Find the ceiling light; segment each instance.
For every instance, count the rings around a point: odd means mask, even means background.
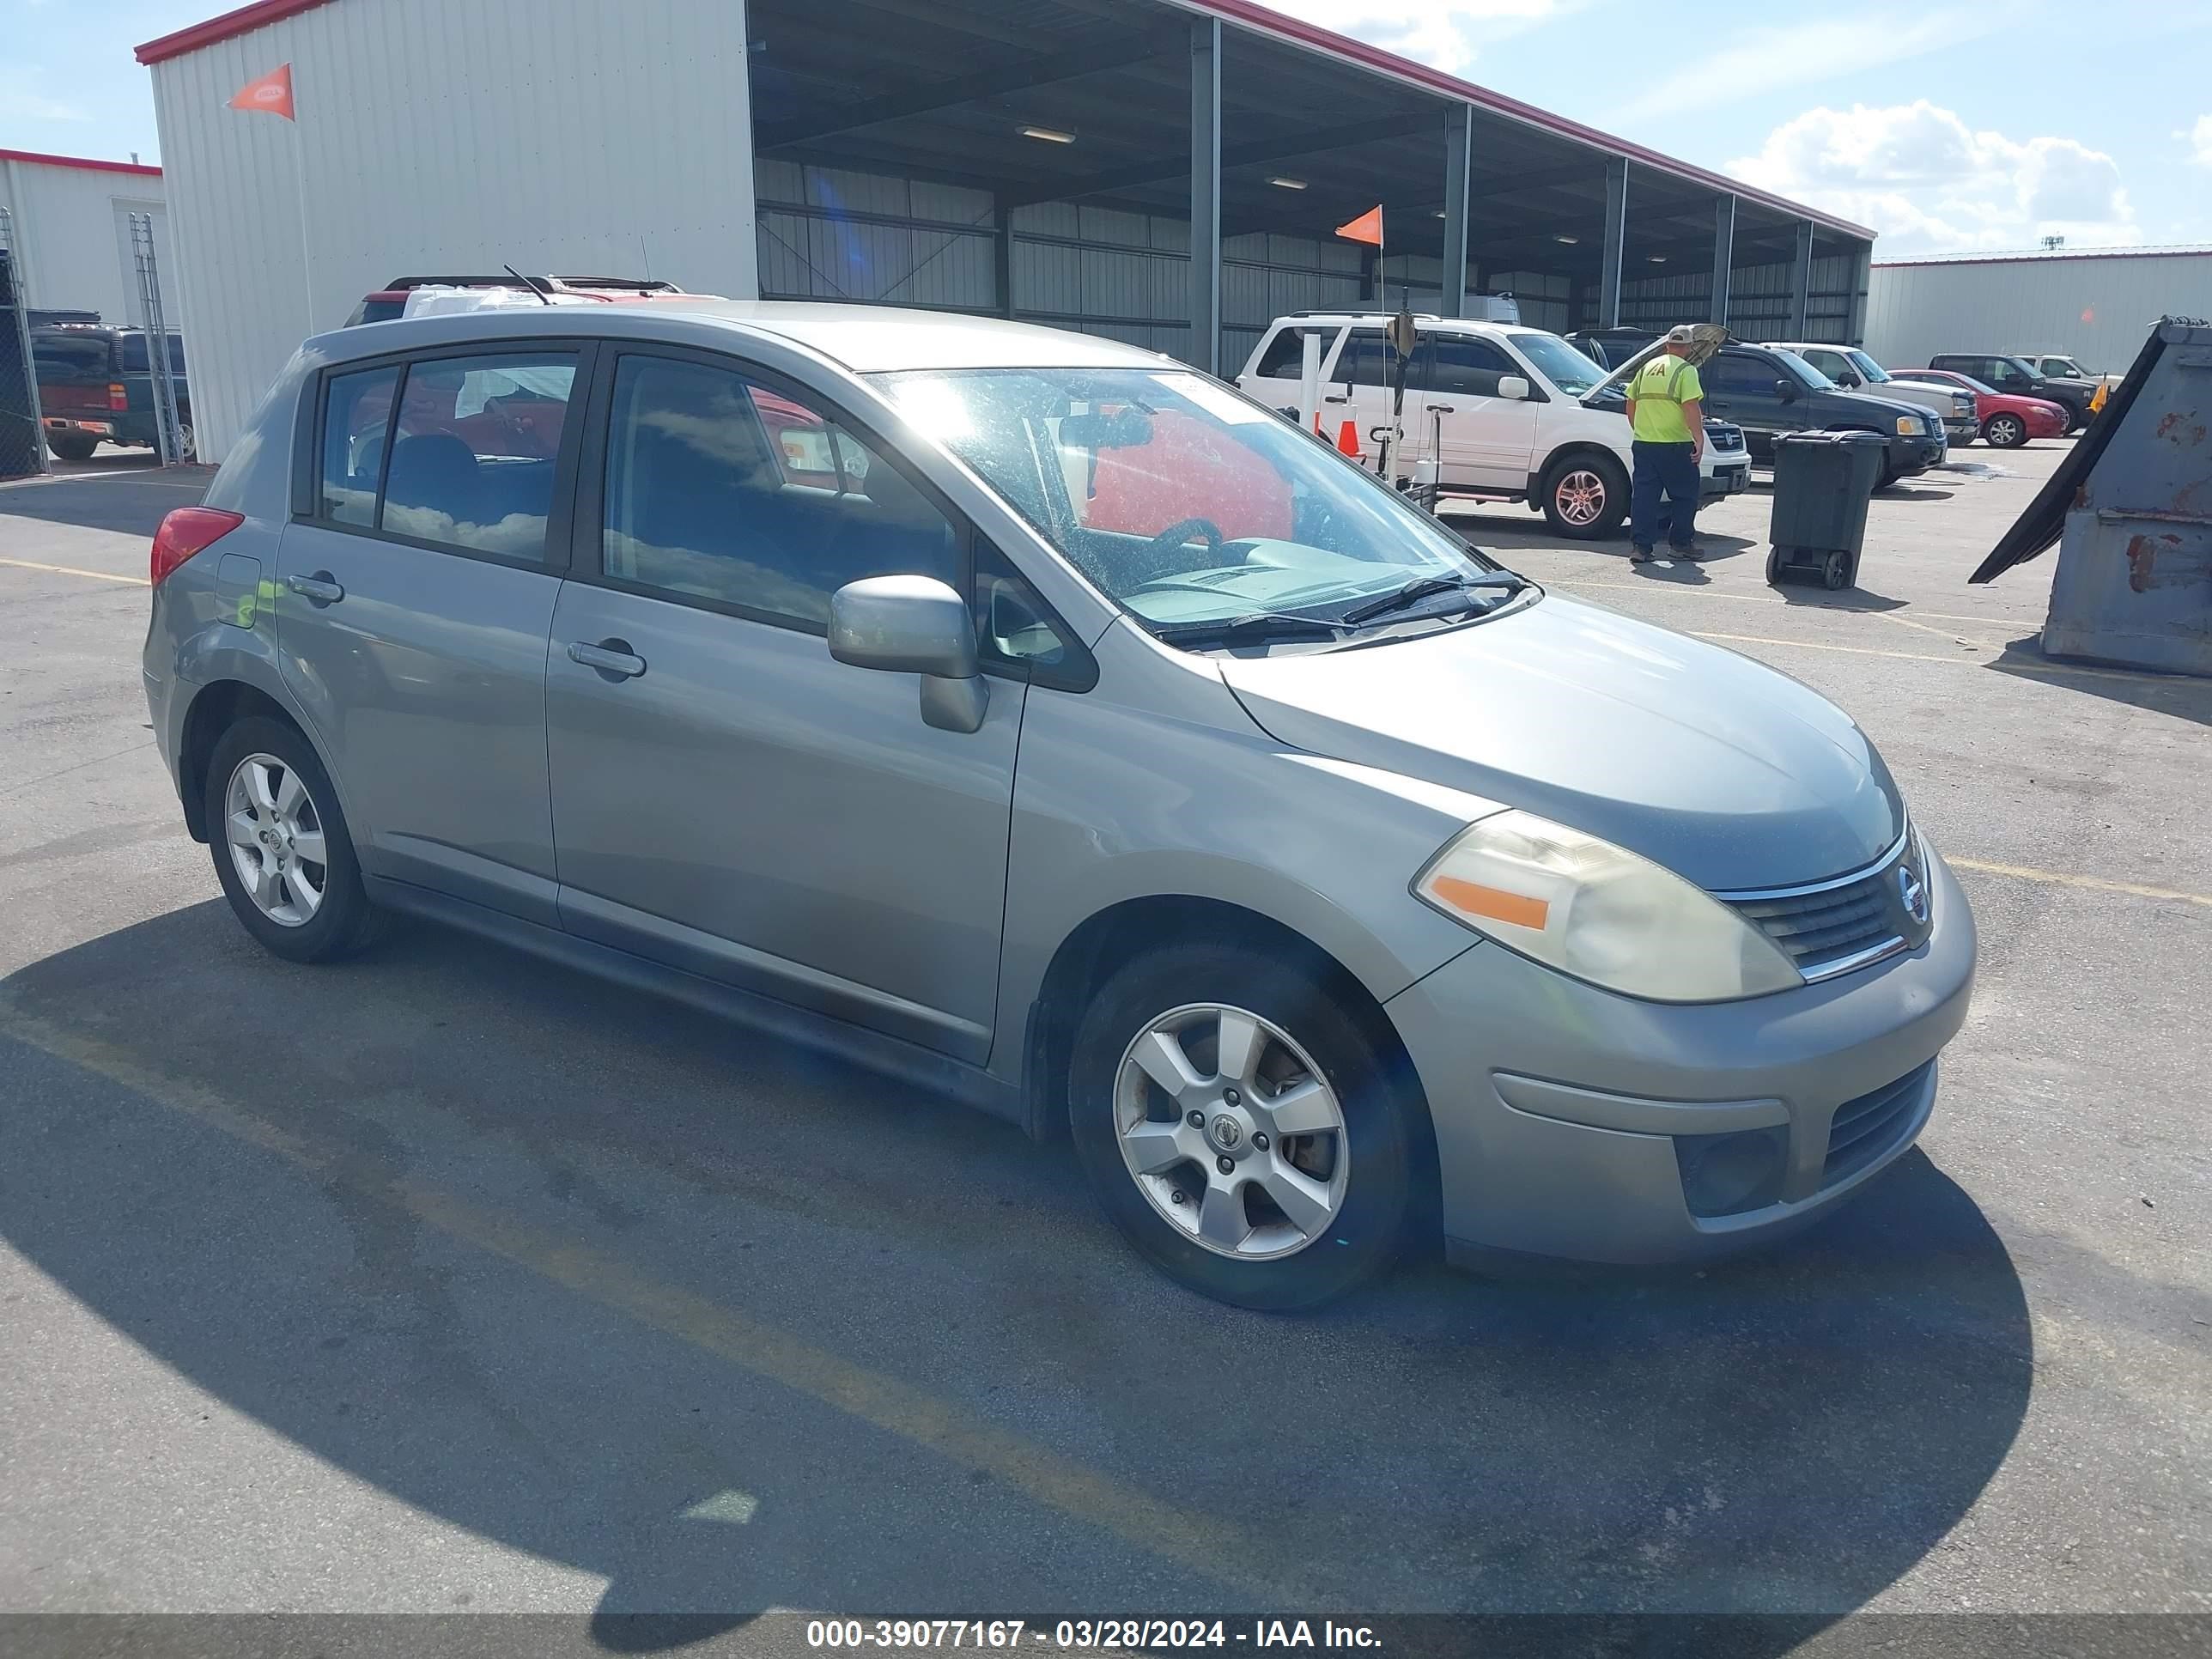
[[[1275,176],[1267,179],[1267,182],[1273,186],[1292,191],[1303,191],[1308,188],[1307,181],[1287,177]]]
[[[1443,210],[1437,210],[1433,216],[1438,220],[1444,220],[1448,219],[1448,214]]]
[[[1579,239],[1574,235],[1559,234],[1554,236],[1553,240],[1559,243],[1568,246],[1573,246],[1577,245]]]
[[[1076,142],[1075,135],[1068,132],[1034,126],[1024,126],[1018,129],[1020,135],[1034,140],[1063,145],[1072,144]]]
[[[1647,262],[1654,264],[1662,264],[1667,262],[1667,256],[1660,254],[1647,255]]]

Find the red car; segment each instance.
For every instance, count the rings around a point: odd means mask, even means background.
[[[1983,439],[1996,448],[2022,447],[2031,438],[2062,437],[2072,419],[2065,406],[2041,399],[2002,392],[1978,380],[1953,371],[1914,368],[1891,370],[1893,378],[1958,387],[1973,392],[1977,401],[1976,413]]]

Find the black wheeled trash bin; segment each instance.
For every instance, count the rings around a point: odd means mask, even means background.
[[[1887,457],[1887,441],[1880,434],[1857,431],[1791,433],[1777,440],[1766,580],[1771,585],[1817,580],[1828,590],[1840,590],[1856,584],[1870,495],[1881,477]]]

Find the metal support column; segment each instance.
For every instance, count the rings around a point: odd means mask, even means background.
[[[1865,339],[1870,282],[1871,244],[1862,242],[1856,246],[1852,258],[1851,289],[1846,339],[1846,343],[1863,346]]]
[[[50,466],[27,320],[29,294],[24,251],[12,210],[0,204],[0,478],[47,473]],[[15,163],[7,162],[12,179]]]
[[[1221,63],[1224,32],[1218,17],[1207,17],[1193,23],[1191,34],[1190,315],[1192,331],[1191,363],[1209,374],[1219,374],[1219,326],[1222,270],[1221,191]]]
[[[994,216],[997,232],[994,245],[995,301],[998,316],[1007,319],[1014,318],[1012,270],[1013,208],[1006,195],[994,197]]]
[[[1736,214],[1736,198],[1731,194],[1720,197],[1716,204],[1716,223],[1709,321],[1725,326],[1729,319],[1733,259],[1733,240]]]
[[[1457,318],[1465,314],[1465,299],[1468,285],[1468,226],[1469,178],[1474,129],[1473,106],[1456,106],[1448,112],[1444,129],[1446,164],[1441,315]]]
[[[1620,326],[1625,252],[1625,232],[1629,162],[1624,157],[1607,161],[1604,236],[1601,252],[1600,295],[1598,327],[1609,328]]]
[[[1814,228],[1810,221],[1800,221],[1796,228],[1790,283],[1790,338],[1802,340],[1808,337],[1809,325],[1809,304],[1814,236]]]

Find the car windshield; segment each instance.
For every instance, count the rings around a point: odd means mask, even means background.
[[[1837,389],[1833,381],[1826,374],[1795,352],[1778,348],[1770,347],[1775,356],[1814,390],[1829,390]]]
[[[1577,398],[1595,388],[1607,378],[1607,370],[1560,337],[1539,331],[1510,331],[1505,338],[1564,394]]]
[[[1893,377],[1878,363],[1864,352],[1857,349],[1847,349],[1842,354],[1868,384],[1882,384],[1889,382]]]
[[[1297,624],[1340,623],[1364,607],[1432,580],[1440,597],[1489,576],[1492,600],[1519,586],[1430,518],[1297,428],[1197,373],[1169,369],[1038,369],[907,372],[877,376],[913,426],[963,459],[1102,591],[1166,637],[1197,625],[1273,621],[1289,635]],[[1440,606],[1411,599],[1376,624],[1428,619]],[[1307,635],[1334,638],[1331,629],[1307,626]]]

